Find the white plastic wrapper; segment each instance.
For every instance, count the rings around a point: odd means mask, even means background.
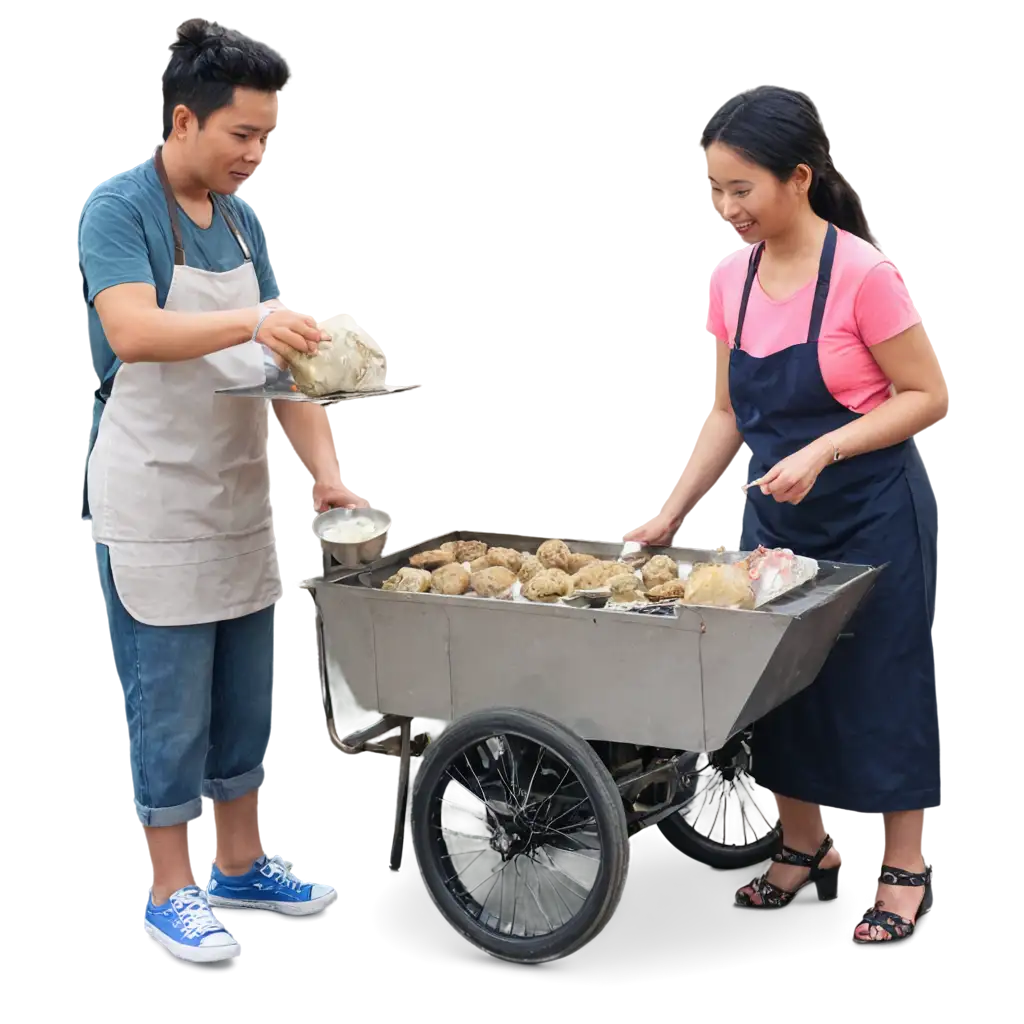
[[[785,593],[808,582],[816,577],[819,567],[815,560],[794,554],[791,550],[779,548],[769,550],[760,546],[749,558],[751,584],[755,597],[755,609]]]
[[[342,314],[318,325],[331,339],[320,343],[318,352],[313,355],[297,354],[290,361],[291,375],[298,389],[308,396],[315,397],[343,392],[359,392],[381,390],[385,387],[387,367],[386,357],[379,346],[350,316]]]

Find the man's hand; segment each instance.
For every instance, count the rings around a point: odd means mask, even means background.
[[[285,363],[291,363],[297,353],[309,354],[316,353],[319,342],[327,339],[327,335],[318,328],[314,319],[287,309],[277,309],[266,317],[261,326],[256,340],[263,344]]]
[[[321,513],[333,508],[366,508],[370,506],[366,500],[353,493],[339,481],[332,482],[317,482],[313,487],[313,497],[315,512]]]

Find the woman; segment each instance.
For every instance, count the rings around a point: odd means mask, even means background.
[[[712,276],[708,329],[719,340],[715,400],[688,464],[660,514],[625,539],[668,546],[688,513],[725,471],[743,442],[751,448],[750,481],[740,548],[783,546],[817,559],[887,566],[850,626],[853,636],[837,645],[816,682],[754,725],[752,774],[776,795],[786,845],[766,874],[735,894],[737,904],[754,908],[786,907],[800,888],[815,882],[820,899],[835,898],[841,857],[823,827],[820,805],[885,815],[885,847],[875,903],[853,932],[861,943],[906,939],[932,903],[931,874],[921,850],[924,809],[939,804],[939,748],[931,631],[935,594],[937,517],[934,497],[913,436],[945,416],[948,396],[940,367],[900,275],[874,244],[858,196],[832,164],[828,140],[813,102],[798,92],[766,86],[731,99],[711,120],[702,136],[715,208],[749,245],[722,262]]]

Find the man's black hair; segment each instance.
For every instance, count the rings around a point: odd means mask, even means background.
[[[282,89],[291,74],[283,58],[272,49],[237,32],[201,19],[191,19],[177,29],[177,39],[171,47],[172,56],[163,77],[163,140],[171,135],[173,110],[179,105],[184,105],[195,114],[201,128],[212,113],[232,103],[235,87],[242,87],[267,92],[276,92]]]

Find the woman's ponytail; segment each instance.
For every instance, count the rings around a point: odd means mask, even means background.
[[[861,238],[877,247],[877,243],[870,231],[858,194],[828,159],[826,166],[822,171],[816,172],[809,195],[810,204],[813,210],[819,217],[832,223],[837,227]]]

